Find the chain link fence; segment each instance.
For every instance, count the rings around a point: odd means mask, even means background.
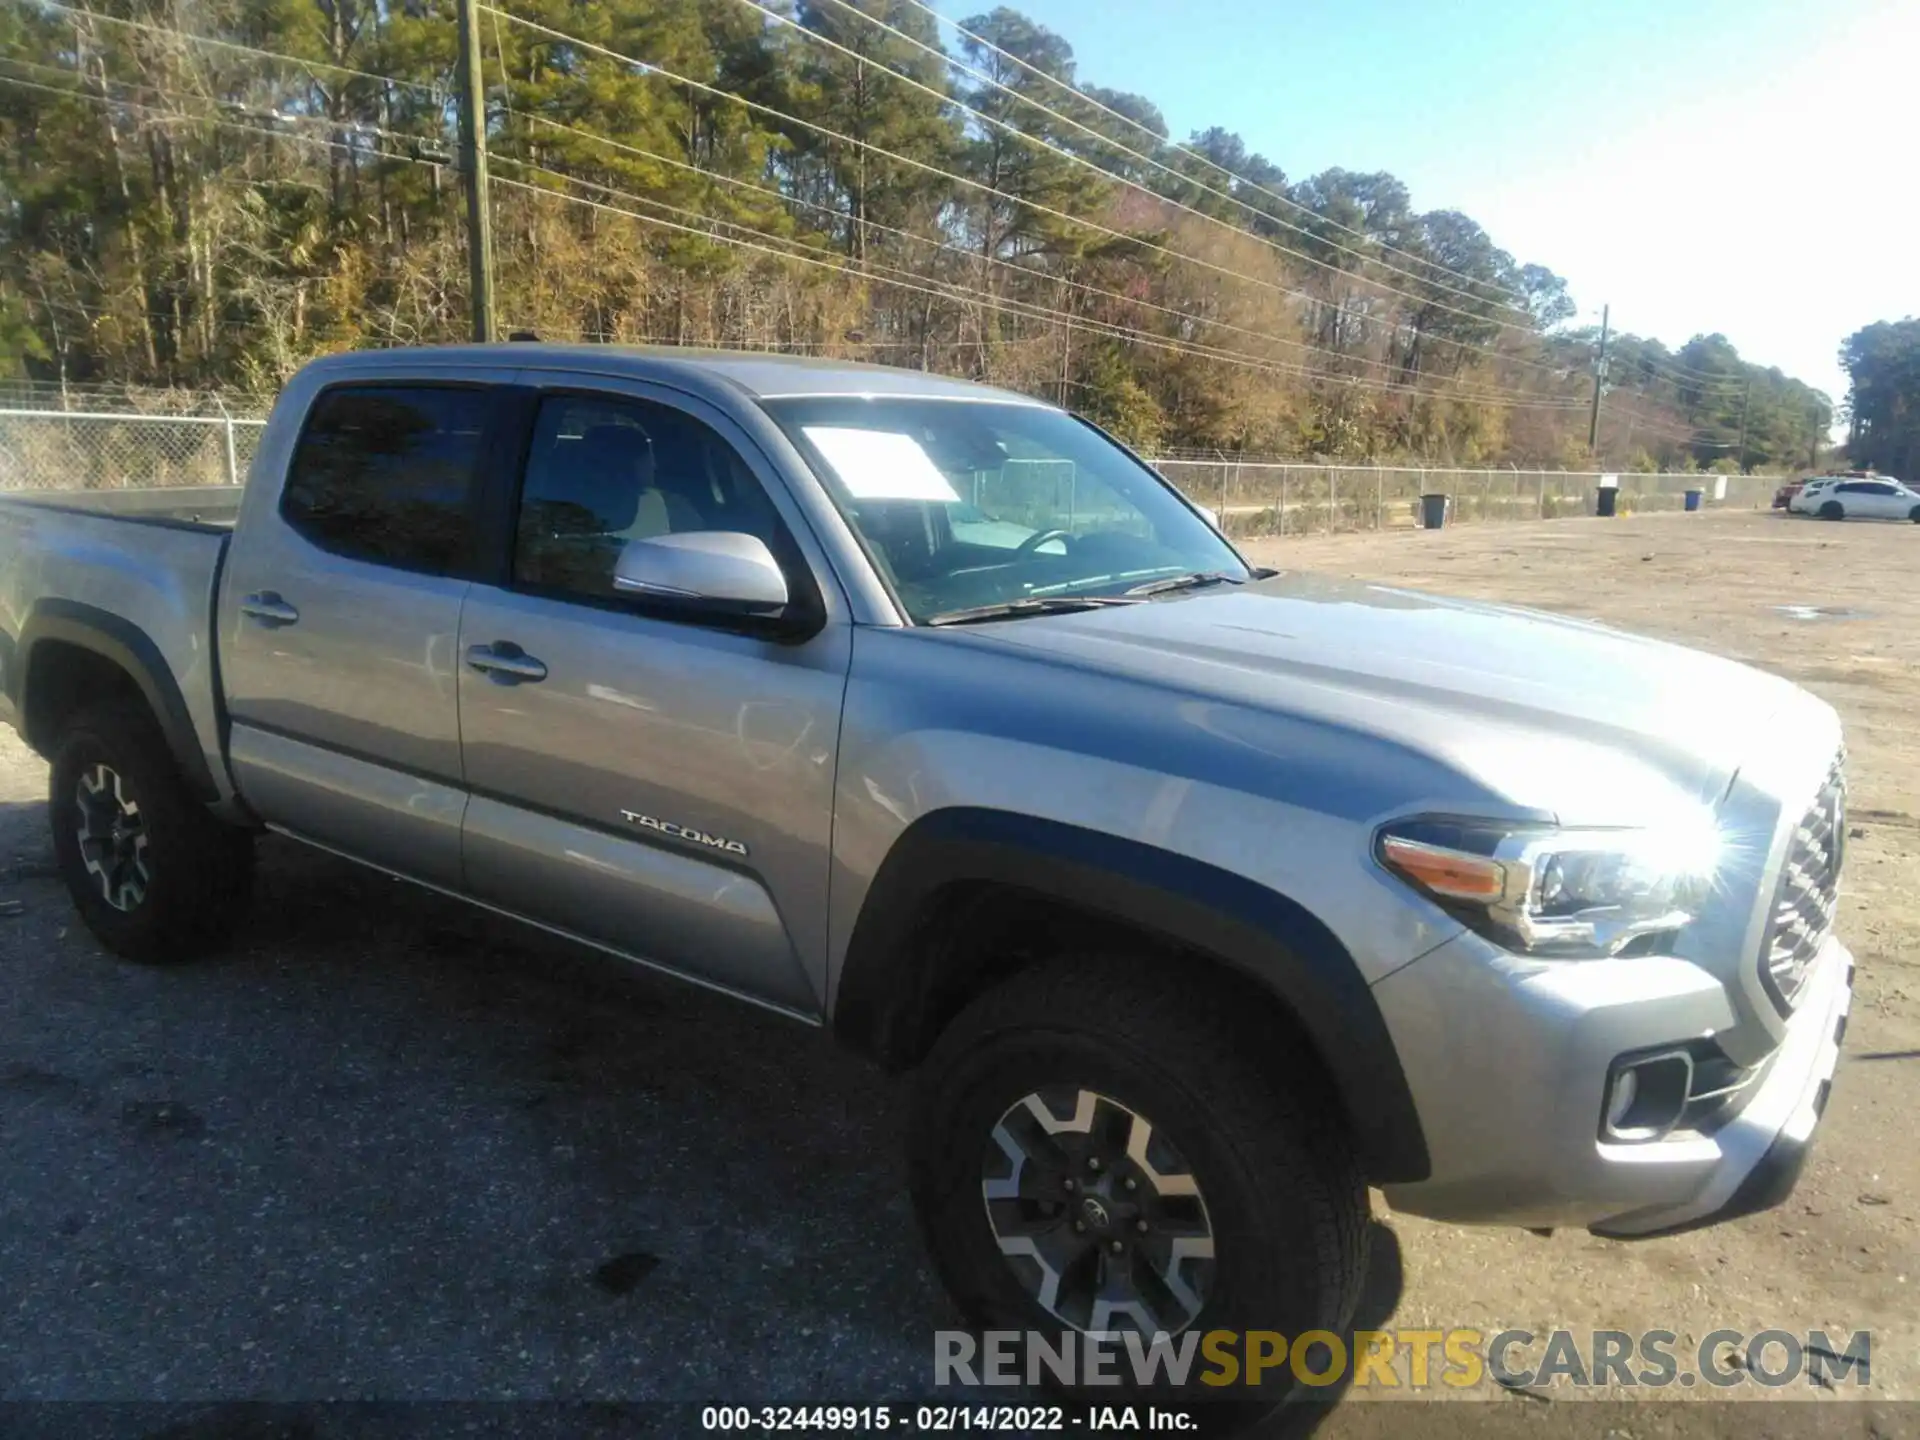
[[[1228,457],[1210,460],[1162,459],[1151,462],[1191,500],[1214,511],[1229,536],[1247,538],[1413,528],[1420,526],[1423,494],[1448,496],[1448,523],[1552,518],[1593,513],[1602,478],[1617,481],[1619,513],[1680,510],[1689,489],[1703,490],[1702,504],[1715,508],[1766,508],[1778,480],[1768,476],[1523,470],[1331,465],[1302,462],[1248,462]]]
[[[0,408],[0,491],[151,488],[243,483],[266,422],[235,416],[169,416],[79,411],[68,412]]]
[[[1222,459],[1161,458],[1151,462],[1193,501],[1214,511],[1228,535],[1245,538],[1413,528],[1420,524],[1421,495],[1435,493],[1449,496],[1449,524],[1593,514],[1600,472],[1325,465],[1306,463]],[[248,473],[265,421],[229,412],[211,415],[170,415],[0,407],[0,491],[138,488],[240,484]],[[1765,508],[1777,480],[1764,476],[1619,473],[1618,504],[1623,513],[1681,509],[1689,488],[1700,488],[1709,507]]]

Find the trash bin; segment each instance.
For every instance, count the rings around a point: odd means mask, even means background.
[[[1597,489],[1596,496],[1595,515],[1599,517],[1614,517],[1617,512],[1618,490],[1616,486],[1604,486]]]
[[[1446,518],[1449,497],[1442,493],[1425,493],[1420,496],[1422,525],[1427,529],[1436,529],[1443,528]]]
[[[1684,493],[1684,509],[1688,512],[1695,512],[1701,510],[1704,492],[1703,488],[1696,487],[1686,489]]]

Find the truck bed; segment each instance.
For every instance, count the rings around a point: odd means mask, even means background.
[[[178,756],[221,794],[230,793],[220,749],[213,616],[218,585],[242,487],[197,487],[163,490],[46,491],[0,495],[0,720],[13,721],[38,646],[66,644],[96,650],[136,673]]]
[[[183,526],[194,529],[230,530],[236,522],[243,486],[210,486],[137,489],[106,489],[0,492],[0,503],[13,503],[45,509],[101,515],[118,519]]]

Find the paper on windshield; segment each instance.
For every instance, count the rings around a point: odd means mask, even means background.
[[[916,440],[905,434],[847,427],[807,426],[802,431],[831,464],[851,497],[858,500],[909,500],[953,502],[961,498]]]

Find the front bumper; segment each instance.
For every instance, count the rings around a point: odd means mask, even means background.
[[[1426,1181],[1386,1188],[1394,1208],[1447,1221],[1548,1227],[1578,1225],[1610,1237],[1645,1237],[1712,1224],[1778,1204],[1792,1188],[1827,1098],[1851,1001],[1854,961],[1844,945],[1830,936],[1816,958],[1783,1040],[1734,1113],[1720,1117],[1710,1131],[1677,1131],[1658,1141],[1630,1145],[1603,1141],[1598,1133],[1608,1067],[1617,1055],[1722,1032],[1736,1022],[1721,981],[1689,962],[1665,957],[1550,964],[1523,961],[1467,934],[1388,977],[1374,988],[1416,1100],[1433,1164]]]

